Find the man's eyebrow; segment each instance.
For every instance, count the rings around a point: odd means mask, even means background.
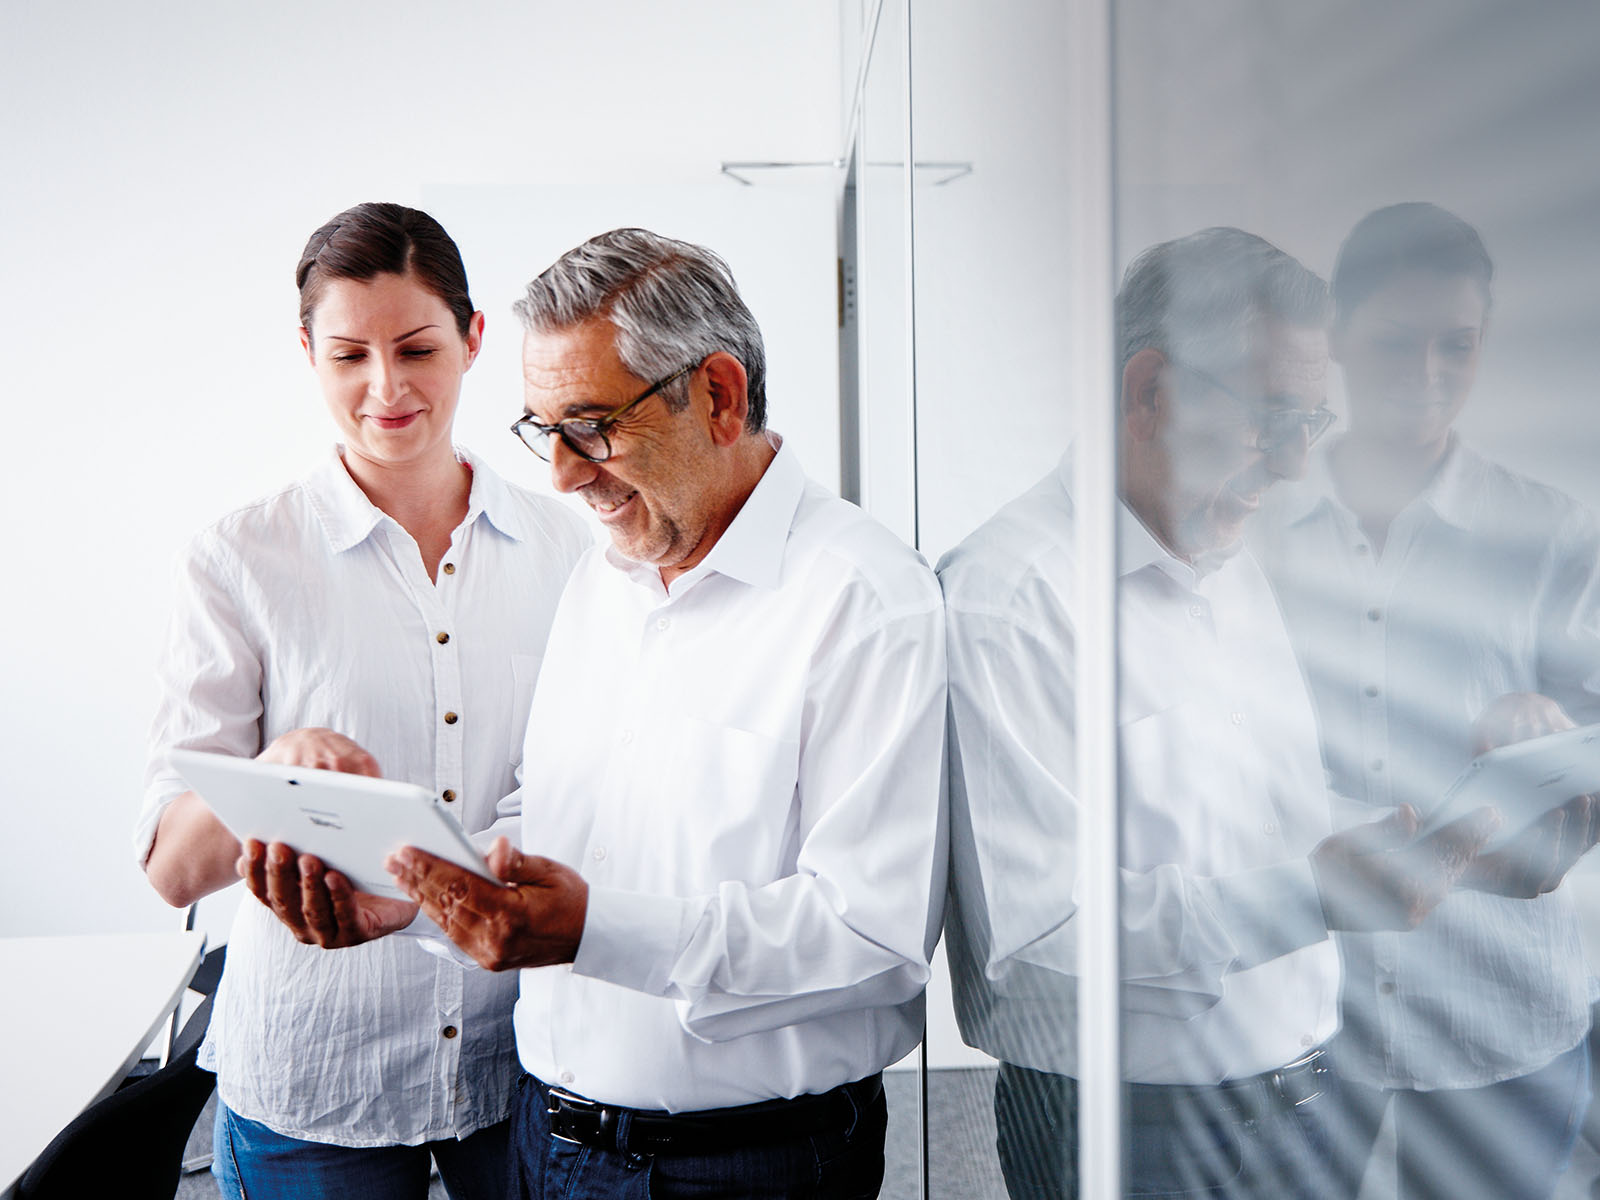
[[[557,421],[573,417],[592,416],[602,416],[614,410],[615,406],[602,404],[594,402],[572,402],[563,407],[560,411]],[[525,405],[525,410],[526,415],[539,419],[535,413]]]
[[[1259,400],[1263,407],[1274,409],[1305,409],[1303,398],[1292,393],[1284,392],[1264,393]]]

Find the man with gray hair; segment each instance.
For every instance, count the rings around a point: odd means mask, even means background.
[[[879,1072],[917,1045],[923,1025],[922,995],[943,901],[944,854],[939,782],[945,705],[942,603],[923,560],[863,513],[806,479],[792,450],[766,428],[765,362],[760,332],[721,258],[700,247],[625,228],[573,249],[531,283],[522,302],[526,412],[513,431],[550,466],[555,486],[588,502],[611,537],[578,564],[555,619],[528,721],[521,853],[502,840],[488,855],[502,888],[410,848],[390,862],[398,881],[461,949],[488,969],[522,971],[514,1028],[525,1077],[512,1133],[524,1196],[874,1196],[882,1182],[885,1109]]]
[[[1238,1197],[1321,1196],[1331,1124],[1338,1118],[1334,1077],[1322,1048],[1336,1031],[1339,963],[1329,928],[1414,927],[1442,897],[1488,831],[1481,814],[1415,843],[1415,812],[1334,835],[1311,705],[1270,589],[1239,535],[1266,488],[1303,470],[1309,447],[1333,420],[1325,406],[1327,286],[1278,247],[1234,228],[1214,228],[1151,248],[1131,264],[1118,295],[1118,666],[1124,1075],[1130,1192]],[[1074,844],[1080,803],[1075,781],[1076,510],[1069,459],[998,513],[940,562],[949,648],[952,889],[948,942],[963,1037],[1001,1060],[995,1097],[1000,1162],[1013,1198],[1076,1197],[1078,904]]]

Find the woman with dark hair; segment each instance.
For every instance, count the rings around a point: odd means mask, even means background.
[[[1317,705],[1325,758],[1335,792],[1355,803],[1351,819],[1369,819],[1406,802],[1426,814],[1475,754],[1496,744],[1600,719],[1600,538],[1590,514],[1567,496],[1499,466],[1464,443],[1454,426],[1475,382],[1490,311],[1492,264],[1476,229],[1432,204],[1407,203],[1376,210],[1357,223],[1339,252],[1332,280],[1336,311],[1330,346],[1343,374],[1350,429],[1313,462],[1309,478],[1254,539],[1276,589]],[[1468,869],[1461,885],[1416,931],[1342,935],[1341,1031],[1333,1049],[1351,1101],[1344,1190],[1354,1197],[1385,1112],[1392,1107],[1402,1196],[1546,1200],[1565,1167],[1589,1097],[1587,981],[1576,914],[1563,875],[1595,843],[1600,806],[1580,796]]]
[[[367,770],[428,787],[473,835],[516,818],[524,724],[546,635],[566,575],[591,540],[581,520],[557,502],[510,486],[451,439],[462,380],[484,336],[455,243],[428,214],[391,204],[359,204],[313,233],[299,264],[300,338],[342,442],[308,477],[224,517],[200,533],[182,556],[136,847],[153,886],[178,907],[234,882],[242,847],[169,766],[168,752],[178,747]],[[267,907],[247,900],[238,913],[201,1063],[217,1071],[219,1098],[213,1170],[226,1195],[424,1198],[432,1159],[455,1198],[501,1196],[505,1177],[505,1124],[516,1063],[510,1019],[516,978],[467,969],[403,936],[329,953],[298,941]],[[372,752],[351,764],[351,744],[335,727]]]

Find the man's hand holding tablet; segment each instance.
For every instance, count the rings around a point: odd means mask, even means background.
[[[455,864],[409,846],[390,856],[389,868],[403,890],[421,903],[423,910],[459,948],[485,968],[498,971],[574,962],[587,918],[588,885],[577,872],[563,864],[541,856],[523,854],[502,837],[489,849],[487,865],[506,886],[488,884]]]

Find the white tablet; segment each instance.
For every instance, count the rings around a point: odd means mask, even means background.
[[[1515,837],[1544,815],[1579,795],[1600,792],[1600,725],[1589,725],[1538,737],[1494,749],[1474,759],[1448,788],[1440,805],[1430,813],[1422,831],[1427,834],[1460,817],[1486,806],[1497,809],[1504,821],[1485,849],[1495,849]]]
[[[294,767],[205,752],[174,749],[168,757],[176,770],[237,838],[285,843],[343,872],[359,890],[391,897],[404,897],[383,865],[389,854],[409,844],[499,883],[453,816],[425,789],[408,783],[325,770]]]

